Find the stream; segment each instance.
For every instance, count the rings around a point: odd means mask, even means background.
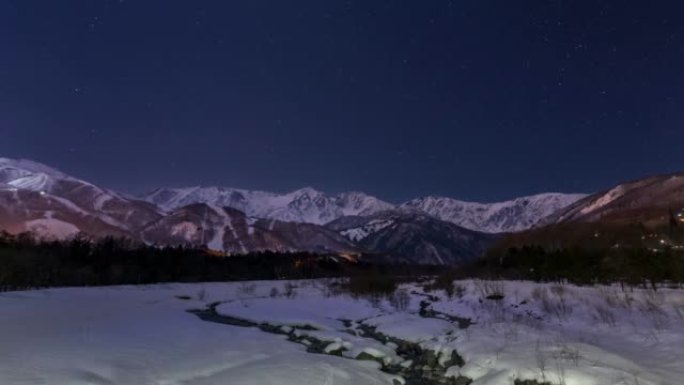
[[[367,360],[372,360],[380,363],[380,370],[389,374],[402,376],[406,385],[468,385],[473,381],[466,377],[444,377],[448,368],[455,365],[464,366],[463,358],[453,351],[450,359],[440,365],[439,358],[434,351],[423,349],[419,344],[383,334],[377,331],[375,327],[365,324],[361,321],[342,320],[349,333],[376,341],[384,345],[390,343],[396,346],[395,353],[405,361],[401,364],[388,363],[381,359],[363,352],[354,358],[342,355],[344,348],[334,350],[326,349],[331,343],[301,332],[317,330],[314,326],[306,325],[297,326],[272,324],[264,322],[259,323],[228,315],[219,314],[215,308],[221,303],[213,303],[202,309],[187,310],[204,321],[240,327],[257,328],[263,332],[286,336],[288,341],[305,345],[307,353],[333,355],[348,359]],[[444,315],[421,308],[421,316],[431,318],[450,319]],[[462,319],[452,318],[451,322],[457,322],[459,326],[468,324]],[[399,380],[394,380],[396,385],[400,384]]]

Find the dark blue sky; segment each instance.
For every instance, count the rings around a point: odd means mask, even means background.
[[[111,188],[137,193],[160,185],[221,185],[282,191],[309,185],[326,191],[361,190],[395,201],[432,193],[485,202],[545,191],[590,192],[626,179],[684,169],[684,4],[680,1],[358,1],[170,1],[103,1],[0,0],[0,156],[33,158]]]

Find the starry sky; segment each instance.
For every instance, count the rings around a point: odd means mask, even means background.
[[[160,186],[213,185],[283,191],[309,186],[331,193],[358,189],[394,202],[424,195],[444,195],[468,200],[491,201],[547,191],[590,192],[645,175],[684,170],[684,4],[680,1],[579,1],[546,0],[500,1],[249,0],[215,1],[129,0],[0,0],[0,156],[34,159],[107,187],[136,194]]]

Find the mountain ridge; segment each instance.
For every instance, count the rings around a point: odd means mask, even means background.
[[[159,188],[139,199],[101,187],[37,162],[0,158],[0,229],[14,233],[30,232],[47,239],[63,239],[83,234],[89,237],[119,236],[154,245],[188,245],[223,251],[227,253],[243,253],[268,250],[369,254],[384,262],[441,264],[462,262],[481,253],[495,237],[439,218],[440,214],[420,205],[392,204],[358,191],[328,195],[309,186],[283,194],[223,187]],[[331,223],[345,223],[356,220],[362,225],[341,230],[331,227]],[[451,199],[440,198],[448,203],[463,202]]]
[[[399,208],[411,208],[434,216],[442,220],[456,224],[467,229],[489,233],[517,232],[531,228],[540,223],[543,219],[557,211],[585,197],[587,194],[542,193],[533,195],[525,196],[506,201],[487,203],[463,201],[447,197],[431,196],[411,200],[402,204]]]
[[[281,194],[263,191],[213,186],[209,187],[196,186],[183,188],[160,188],[140,197],[149,202],[154,203],[167,210],[194,203],[208,203],[235,208],[245,212],[251,216],[288,221],[312,223],[323,225],[345,216],[365,216],[388,210],[408,211],[416,210],[471,230],[489,233],[499,233],[524,230],[530,228],[552,213],[586,196],[585,194],[545,193],[516,198],[508,201],[485,203],[464,201],[446,197],[430,196],[415,199],[399,204],[392,204],[362,192],[345,192],[330,196],[318,190],[308,187]],[[354,199],[353,206],[349,205],[349,199]],[[525,209],[530,203],[534,210]]]
[[[369,216],[346,216],[326,224],[327,228],[334,230],[364,248],[375,252],[374,260],[379,261],[385,261],[389,258],[401,261],[411,261],[412,256],[420,255],[422,260],[430,264],[459,264],[482,255],[491,244],[497,239],[498,235],[484,233],[466,229],[452,223],[440,220],[423,212],[391,210],[379,212]]]
[[[656,225],[666,225],[673,210],[680,211],[684,208],[684,172],[650,176],[621,183],[607,189],[583,198],[545,218],[542,224],[546,225],[571,222],[589,222],[602,221],[628,223],[652,223]]]

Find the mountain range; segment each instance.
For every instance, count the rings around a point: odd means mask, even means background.
[[[190,187],[186,188],[159,188],[141,198],[167,211],[195,203],[202,203],[222,207],[230,207],[244,212],[249,216],[291,222],[300,222],[324,225],[345,216],[369,216],[385,211],[421,212],[470,230],[487,233],[497,233],[521,231],[532,227],[548,216],[586,196],[581,194],[548,193],[518,198],[510,201],[494,203],[479,203],[462,201],[450,198],[430,196],[416,199],[400,204],[394,204],[386,202],[362,192],[346,192],[331,196],[309,187],[282,194],[269,192],[217,187]]]
[[[361,192],[347,192],[331,196],[309,187],[284,194],[218,187],[160,188],[138,198],[97,186],[34,161],[0,158],[0,229],[12,233],[30,232],[40,237],[64,239],[80,233],[91,237],[124,236],[144,243],[162,245],[190,245],[237,253],[265,250],[327,252],[365,254],[384,261],[393,262],[441,264],[460,262],[480,255],[499,233],[526,230],[546,220],[549,216],[588,198],[581,194],[542,194],[491,204],[466,202],[444,197],[423,197],[399,204],[390,203]]]
[[[428,197],[411,200],[399,206],[401,208],[411,208],[443,220],[471,230],[492,233],[518,232],[534,227],[542,220],[586,196],[585,194],[572,194],[547,193],[518,198],[509,201],[494,203],[478,203],[461,201],[445,197]]]
[[[192,187],[188,188],[159,188],[141,198],[168,211],[190,204],[203,203],[223,207],[229,207],[242,211],[250,217],[264,218],[292,222],[302,222],[322,225],[343,216],[356,215],[369,215],[381,211],[395,209],[393,205],[361,192],[352,192],[342,193],[331,197],[310,187],[283,194],[269,192],[219,187]]]

